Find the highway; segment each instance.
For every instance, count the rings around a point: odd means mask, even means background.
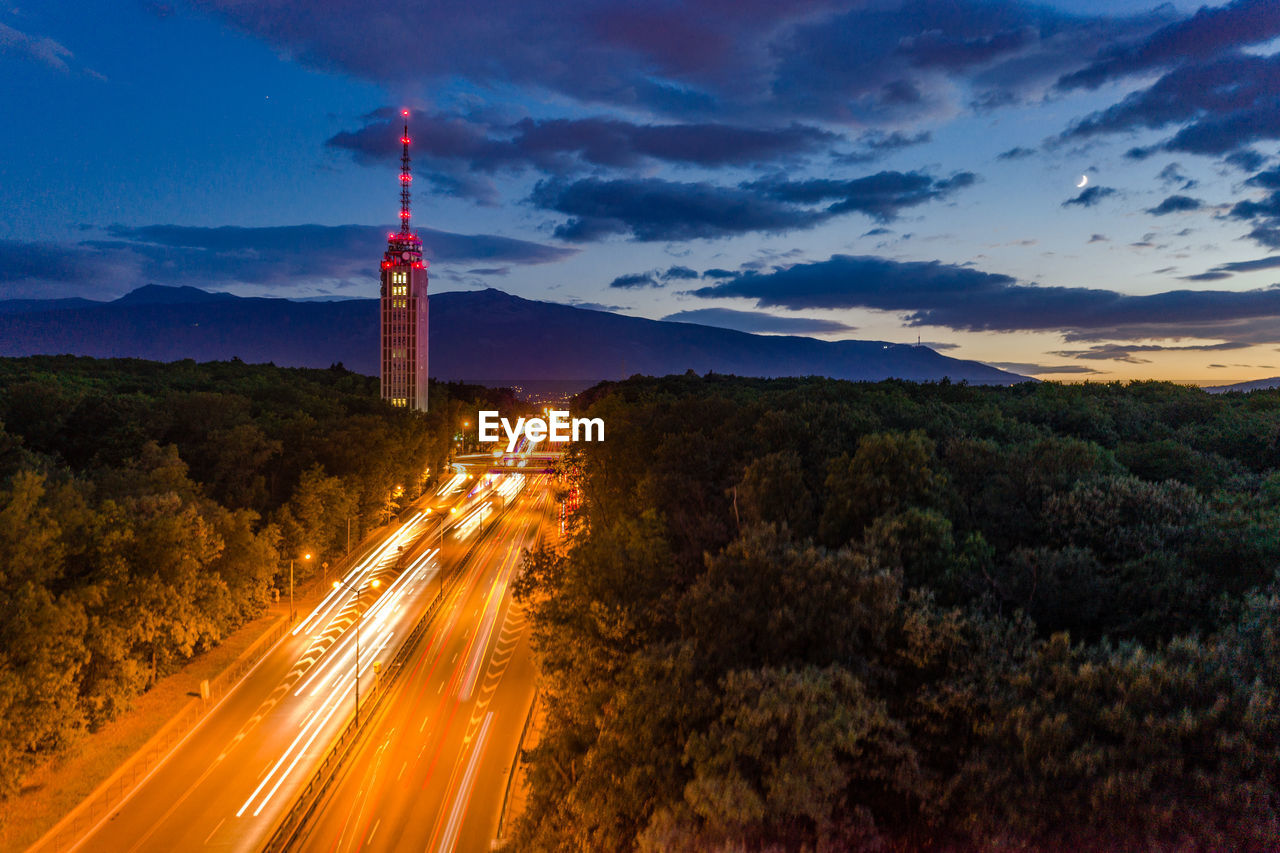
[[[301,616],[297,625],[126,799],[75,847],[84,851],[252,851],[263,844],[355,708],[357,637],[359,644],[359,680],[366,693],[380,663],[427,610],[444,577],[448,578],[477,539],[496,488],[514,497],[523,478],[508,476],[477,478],[458,473],[436,493],[402,515],[402,523],[361,553],[337,586],[311,614]],[[480,487],[485,480],[497,480],[492,489]]]
[[[476,569],[455,587],[404,676],[386,696],[376,719],[369,721],[363,741],[348,762],[345,773],[328,792],[294,849],[332,852],[364,850],[488,851],[496,835],[510,772],[534,695],[535,677],[524,614],[508,593],[524,549],[553,528],[554,505],[549,489],[536,485],[528,496],[505,514],[474,555]]]

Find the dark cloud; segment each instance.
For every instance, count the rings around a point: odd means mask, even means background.
[[[1076,196],[1062,202],[1062,207],[1076,205],[1084,207],[1093,207],[1103,199],[1115,194],[1116,190],[1110,187],[1094,185],[1085,189]]]
[[[1179,189],[1184,191],[1189,190],[1198,185],[1197,181],[1188,177],[1182,171],[1180,164],[1175,161],[1167,165],[1158,173],[1157,178],[1162,184],[1168,187],[1179,184]]]
[[[571,217],[554,230],[558,238],[571,241],[594,241],[616,234],[629,234],[639,241],[674,240],[723,237],[758,231],[777,233],[811,227],[828,218],[830,214],[769,199],[745,189],[719,186],[705,182],[685,183],[666,181],[657,178],[607,181],[592,178],[569,183],[554,181],[539,182],[531,196],[536,205]]]
[[[1006,150],[998,155],[996,159],[1003,160],[1010,160],[1021,159],[1032,156],[1036,153],[1033,149],[1019,146]]]
[[[1244,182],[1251,186],[1273,190],[1280,190],[1280,166],[1272,169],[1256,173]]]
[[[1231,262],[1216,266],[1205,272],[1183,277],[1187,280],[1209,281],[1229,278],[1236,273],[1250,272],[1280,267],[1280,256],[1274,256],[1245,261]]]
[[[1026,25],[1020,27],[974,36],[968,36],[945,33],[939,30],[928,30],[917,36],[909,36],[899,41],[898,52],[918,67],[935,67],[958,71],[977,65],[984,64],[997,57],[1017,51],[1033,43],[1040,35],[1034,26]]]
[[[856,211],[886,222],[902,209],[940,199],[976,181],[973,174],[965,172],[940,180],[919,172],[882,172],[853,180],[816,179],[796,181],[775,177],[728,188],[707,182],[674,182],[656,178],[605,180],[593,178],[569,182],[551,180],[539,182],[531,196],[534,205],[571,217],[554,231],[558,238],[574,241],[592,241],[616,234],[628,234],[640,241],[716,238],[755,232],[778,233],[812,227],[836,216]]]
[[[664,316],[662,320],[720,327],[755,333],[773,333],[805,335],[855,331],[855,327],[833,320],[797,317],[782,317],[765,312],[736,310],[721,308],[705,308],[681,311]]]
[[[1231,153],[1224,157],[1224,162],[1242,171],[1251,172],[1256,171],[1266,163],[1267,159],[1264,155],[1252,149],[1246,148]]]
[[[1132,17],[1089,17],[1060,12],[1047,6],[1010,2],[944,2],[940,0],[910,0],[896,4],[858,4],[855,8],[826,16],[816,15],[779,35],[769,47],[777,65],[769,69],[769,92],[797,114],[881,126],[954,112],[957,98],[980,109],[991,109],[1038,99],[1060,75],[1078,69],[1097,44],[1146,35],[1170,19],[1168,11]]]
[[[1065,350],[1056,351],[1052,354],[1064,357],[1087,360],[1110,360],[1136,364],[1150,363],[1150,359],[1139,358],[1136,353],[1195,352],[1211,352],[1235,350],[1246,348],[1253,344],[1243,342],[1226,342],[1213,344],[1168,346],[1158,345],[1102,344],[1085,349]]]
[[[1280,189],[1276,189],[1256,201],[1251,199],[1235,203],[1227,215],[1231,218],[1250,221],[1255,225],[1247,236],[1259,244],[1272,249],[1280,248]],[[1250,179],[1255,185],[1266,186],[1274,179],[1271,172],[1263,172]]]
[[[1206,155],[1226,155],[1259,140],[1280,139],[1280,55],[1233,54],[1173,69],[1147,88],[1133,93],[1115,105],[1082,118],[1061,135],[1061,141],[1075,141],[1118,132],[1183,125],[1172,137],[1159,145],[1158,149]],[[1154,147],[1131,149],[1130,155],[1140,159],[1155,151]]]
[[[1259,200],[1247,200],[1239,202],[1233,205],[1229,213],[1230,217],[1239,219],[1280,218],[1280,190],[1270,193]]]
[[[114,296],[145,283],[212,285],[242,284],[258,287],[291,287],[335,280],[367,284],[377,278],[377,259],[385,244],[387,230],[371,226],[192,227],[171,225],[109,226],[97,237],[72,244],[0,242],[0,280],[33,295],[97,292]],[[545,264],[567,259],[575,250],[492,235],[472,235],[418,228],[426,256],[437,263],[474,263]]]
[[[1280,9],[1273,0],[1236,0],[1220,7],[1202,7],[1191,17],[1171,23],[1140,40],[1105,46],[1094,61],[1087,67],[1063,76],[1057,84],[1063,89],[1082,88],[1094,89],[1107,81],[1156,68],[1163,68],[1193,60],[1213,57],[1228,49],[1263,43],[1280,34]]]
[[[860,147],[856,150],[835,156],[836,162],[845,164],[869,162],[901,149],[930,142],[933,136],[930,131],[922,131],[909,135],[896,130],[890,133],[879,131],[872,131],[864,134],[855,141]]]
[[[1072,374],[1098,374],[1102,372],[1082,365],[1045,365],[1033,363],[1017,362],[985,362],[990,365],[1001,369],[1025,375]]]
[[[1147,213],[1159,216],[1177,212],[1186,212],[1200,209],[1204,205],[1200,200],[1188,196],[1175,194],[1167,197],[1159,204],[1154,207],[1147,209]]]
[[[710,115],[763,118],[772,123],[812,119],[891,129],[906,120],[951,113],[963,103],[1005,104],[1040,95],[1061,75],[1078,70],[1098,45],[1143,38],[1175,18],[1169,9],[1129,17],[1080,15],[1011,0],[907,0],[898,4],[853,4],[846,0],[799,0],[782,4],[765,0],[677,0],[664,4],[601,3],[596,0],[499,0],[478,12],[473,6],[418,0],[398,0],[373,15],[364,0],[329,0],[313,14],[299,14],[287,4],[215,0],[196,0],[197,5],[260,37],[310,67],[356,75],[394,89],[464,79],[476,89],[499,91],[506,87],[567,96],[575,101],[686,119]]]
[[[837,255],[825,261],[799,264],[767,273],[745,272],[736,278],[693,290],[692,294],[706,298],[736,297],[754,299],[759,307],[783,307],[791,309],[872,309],[899,313],[909,325],[931,325],[971,331],[1062,330],[1072,339],[1087,339],[1103,333],[1114,338],[1195,336],[1237,339],[1233,331],[1244,335],[1270,334],[1270,340],[1280,340],[1280,286],[1240,292],[1184,290],[1134,296],[1104,289],[1024,285],[1009,276],[941,262],[900,262],[877,257]]]
[[[697,279],[699,275],[696,271],[688,267],[676,265],[670,267],[662,273],[660,277],[664,281]]]
[[[1098,233],[1093,233],[1087,243],[1110,242],[1110,238],[1105,235]]]
[[[698,272],[686,266],[674,265],[664,270],[653,270],[646,272],[622,275],[617,277],[610,282],[610,287],[628,289],[644,287],[660,287],[672,281],[689,280],[696,280],[700,277]],[[725,271],[713,271],[708,272],[723,272],[728,277],[736,274]]]
[[[612,313],[628,310],[628,306],[615,305],[589,301],[585,301],[574,298],[565,303],[563,303],[575,308]]]
[[[713,123],[681,124],[640,124],[608,118],[558,119],[524,119],[514,123],[494,124],[455,114],[411,114],[410,133],[415,159],[463,184],[449,194],[470,196],[468,184],[457,175],[469,173],[492,174],[503,170],[520,171],[531,169],[554,175],[565,175],[588,167],[633,168],[657,161],[680,165],[711,168],[772,163],[799,154],[827,149],[841,137],[829,131],[794,123],[782,128],[755,128]],[[329,147],[349,152],[359,162],[388,162],[399,159],[400,118],[394,109],[383,108],[371,114],[367,123],[357,130],[338,133],[327,141]],[[443,181],[441,189],[453,190]]]
[[[861,178],[849,180],[815,179],[795,181],[782,178],[771,178],[744,184],[744,188],[759,191],[770,199],[799,204],[832,203],[827,209],[832,214],[856,211],[881,221],[891,221],[902,209],[943,198],[976,182],[976,175],[970,172],[960,172],[946,179],[938,179],[920,172],[885,171]]]
[[[1271,269],[1280,267],[1280,256],[1275,256],[1264,258],[1246,261],[1232,262],[1220,265],[1214,269],[1232,272],[1249,272],[1264,269]]]
[[[723,269],[717,268],[712,268],[703,271],[702,278],[719,279],[727,279],[736,277],[738,273]]]
[[[615,278],[610,282],[609,287],[613,288],[628,289],[632,289],[646,287],[660,287],[659,283],[652,273],[635,273],[622,275]]]

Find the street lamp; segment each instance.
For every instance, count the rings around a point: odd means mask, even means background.
[[[376,579],[372,579],[366,584],[354,587],[357,612],[355,623],[355,717],[356,725],[359,726],[359,689],[360,667],[359,660],[360,638],[360,626],[363,616],[363,612],[360,608],[360,595],[365,587],[376,589],[382,584]],[[344,584],[336,580],[333,585],[335,589],[346,588],[350,589],[352,585]]]
[[[295,621],[296,615],[294,605],[294,558],[291,557],[290,562],[290,622]],[[309,551],[303,554],[302,559],[309,562],[312,558],[312,555]]]

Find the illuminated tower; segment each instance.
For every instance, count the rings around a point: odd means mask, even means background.
[[[424,411],[428,409],[428,263],[423,260],[421,240],[410,229],[410,187],[411,179],[407,120],[409,112],[406,108],[401,114],[403,119],[400,230],[388,235],[388,243],[381,266],[380,330],[381,397],[395,406]]]

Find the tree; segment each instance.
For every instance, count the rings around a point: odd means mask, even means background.
[[[930,507],[938,501],[945,480],[933,471],[935,447],[932,441],[919,431],[908,433],[884,433],[869,435],[860,439],[854,455],[842,454],[830,461],[825,486],[826,501],[818,528],[820,539],[830,547],[837,547],[861,536],[864,529],[878,517],[908,506]]]

